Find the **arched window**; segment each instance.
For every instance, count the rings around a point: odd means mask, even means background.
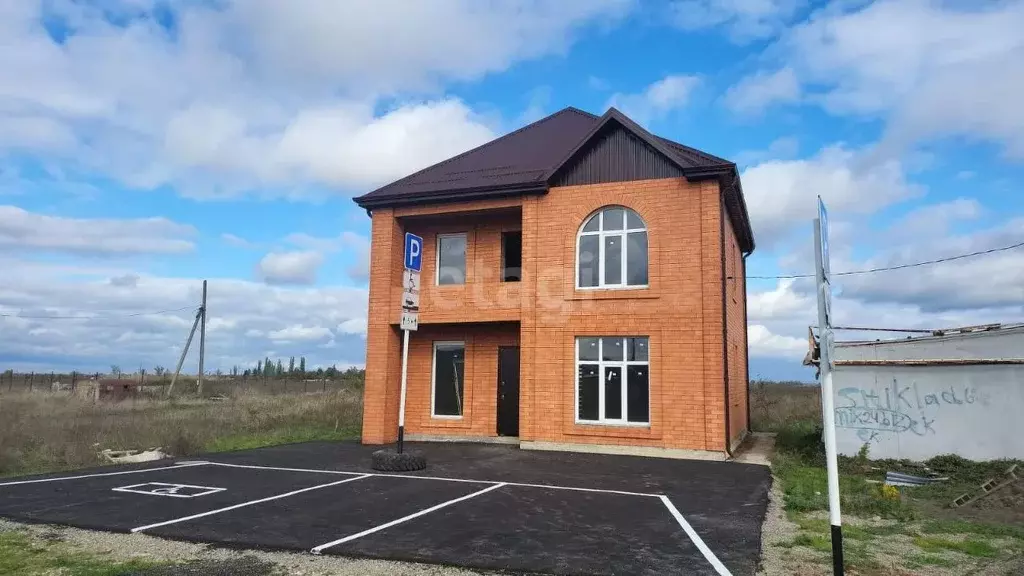
[[[577,238],[577,288],[611,288],[644,287],[648,286],[648,240],[646,224],[634,210],[619,206],[608,206],[591,215],[581,228]]]

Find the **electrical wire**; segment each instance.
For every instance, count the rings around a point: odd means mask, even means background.
[[[68,316],[29,316],[10,314],[0,314],[0,317],[27,319],[56,320],[74,319],[89,320],[94,320],[111,319],[163,314],[177,312],[189,309],[198,309],[199,307],[192,305],[179,308],[153,311],[149,311],[132,313],[115,315],[97,316],[86,316],[82,315]]]
[[[840,272],[831,273],[832,276],[844,276],[866,274],[887,271],[911,268],[947,262],[978,256],[1010,250],[1024,246],[1024,242],[1020,242],[1012,245],[948,257],[914,263],[852,271]],[[792,275],[760,276],[747,276],[746,279],[790,279],[813,278],[815,274],[794,274]]]

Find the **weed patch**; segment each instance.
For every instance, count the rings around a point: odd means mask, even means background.
[[[361,393],[355,386],[330,393],[278,395],[243,394],[220,400],[187,398],[127,400],[119,403],[96,403],[83,398],[36,392],[4,395],[0,404],[0,476],[60,471],[104,464],[97,453],[104,448],[119,450],[161,448],[174,456],[189,456],[208,451],[225,451],[312,440],[341,440],[357,438],[361,425]]]
[[[946,550],[957,552],[976,557],[995,557],[999,555],[998,551],[995,547],[988,543],[983,541],[970,539],[962,541],[956,541],[942,538],[921,536],[914,539],[913,543],[926,552],[935,552]]]
[[[68,548],[56,543],[36,542],[21,532],[13,531],[0,532],[0,574],[16,574],[20,576],[41,576],[55,574],[72,574],[76,576],[123,576],[136,573],[158,566],[158,563],[136,560],[125,562],[112,562]]]

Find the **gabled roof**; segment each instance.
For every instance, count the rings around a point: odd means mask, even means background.
[[[599,135],[614,127],[627,130],[671,162],[689,180],[718,178],[725,195],[727,209],[744,252],[753,251],[754,242],[735,164],[727,160],[651,134],[613,107],[599,117],[573,107],[569,107],[466,152],[417,172],[356,198],[357,204],[366,209],[451,201],[459,201],[524,194],[542,194],[547,192],[556,175]]]

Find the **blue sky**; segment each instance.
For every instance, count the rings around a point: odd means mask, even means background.
[[[817,193],[828,203],[833,223],[833,270],[858,269],[927,260],[1024,241],[1024,200],[1018,190],[1024,168],[1024,1],[993,1],[611,0],[488,2],[433,0],[421,2],[51,0],[7,3],[0,9],[0,263],[6,271],[0,297],[0,338],[0,368],[88,370],[172,365],[191,323],[191,312],[124,316],[193,305],[203,278],[210,279],[210,368],[248,366],[264,356],[306,355],[311,366],[363,364],[369,220],[350,198],[569,105],[600,114],[613,104],[658,134],[738,162],[759,248],[748,263],[748,275],[770,276],[811,271],[810,223]],[[835,287],[839,323],[908,329],[1019,320],[1024,316],[1024,249],[924,268],[846,278]],[[751,376],[809,379],[814,375],[801,365],[808,325],[816,321],[812,288],[804,281],[766,279],[749,281]]]

